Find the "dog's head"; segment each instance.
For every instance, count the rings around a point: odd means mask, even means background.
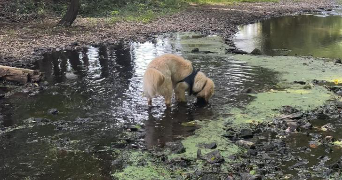
[[[193,91],[194,93],[198,99],[204,99],[206,103],[207,103],[214,93],[214,87],[215,87],[214,83],[210,78],[206,77],[204,73],[200,72],[199,71],[195,77],[193,88]]]

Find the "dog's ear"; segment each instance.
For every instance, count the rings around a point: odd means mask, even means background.
[[[204,96],[206,97],[204,97],[207,102],[208,102],[210,98],[214,95],[214,90],[215,86],[213,81],[209,78],[207,78],[207,82],[206,85],[203,90],[204,90]]]
[[[203,88],[204,84],[205,85],[207,78],[204,74],[205,73],[199,72],[198,72],[195,77],[193,87],[192,87],[194,92],[200,92]]]

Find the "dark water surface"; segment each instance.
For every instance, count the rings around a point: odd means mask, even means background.
[[[252,24],[241,26],[235,38],[235,45],[240,49],[250,52],[255,48],[257,48],[261,50],[263,54],[270,55],[291,55],[308,56],[332,58],[342,58],[342,21],[341,10],[334,10],[330,12],[323,12],[319,14],[313,14],[289,16],[274,18]]]
[[[134,145],[150,148],[157,146],[163,147],[166,142],[176,140],[192,134],[196,127],[184,127],[181,123],[197,120],[213,120],[230,107],[240,107],[252,100],[250,96],[239,92],[244,89],[250,87],[256,90],[267,89],[276,82],[275,73],[259,67],[251,67],[242,62],[233,60],[228,56],[223,56],[218,53],[204,54],[205,53],[191,54],[183,49],[199,45],[188,40],[205,37],[206,46],[199,42],[201,48],[216,49],[215,39],[212,44],[208,43],[212,37],[193,36],[185,34],[158,37],[154,42],[139,43],[133,42],[127,45],[99,46],[90,46],[79,51],[63,51],[45,55],[43,60],[37,63],[37,68],[44,72],[49,85],[38,94],[30,93],[17,93],[10,98],[1,100],[0,113],[1,117],[0,146],[0,179],[21,179],[25,178],[50,179],[110,179],[114,161],[113,151],[118,148],[122,148],[133,144],[124,142],[127,126],[136,125],[143,127],[142,143]],[[146,99],[142,95],[142,77],[148,63],[154,58],[165,53],[175,53],[183,56],[192,61],[194,65],[213,79],[216,85],[216,91],[209,105],[203,107],[195,105],[195,98],[191,97],[187,104],[178,104],[174,102],[171,109],[166,109],[162,98],[154,99],[154,106],[149,110]],[[58,110],[57,116],[49,113],[54,107]]]

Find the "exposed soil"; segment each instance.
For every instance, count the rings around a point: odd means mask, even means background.
[[[61,49],[73,49],[84,45],[104,43],[116,44],[119,41],[135,40],[140,41],[146,40],[154,34],[177,31],[198,31],[207,34],[218,34],[225,38],[227,44],[232,44],[230,39],[237,30],[237,25],[245,24],[272,17],[308,11],[326,10],[336,6],[336,0],[303,0],[299,1],[293,0],[280,0],[280,3],[241,3],[236,5],[224,6],[219,5],[211,6],[191,6],[185,10],[173,15],[159,18],[149,23],[127,22],[122,22],[110,23],[110,20],[104,18],[96,19],[78,18],[73,27],[69,28],[56,27],[57,18],[31,21],[26,23],[20,22],[17,23],[2,21],[0,32],[0,64],[20,67],[24,67],[38,59],[42,58],[41,54],[49,51]],[[4,19],[5,14],[0,14],[0,19]]]

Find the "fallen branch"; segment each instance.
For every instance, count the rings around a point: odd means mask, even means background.
[[[28,82],[39,82],[42,78],[42,73],[37,70],[32,70],[28,69],[18,68],[13,67],[5,66],[0,65],[0,80],[4,80],[18,82],[22,84],[24,84]]]

